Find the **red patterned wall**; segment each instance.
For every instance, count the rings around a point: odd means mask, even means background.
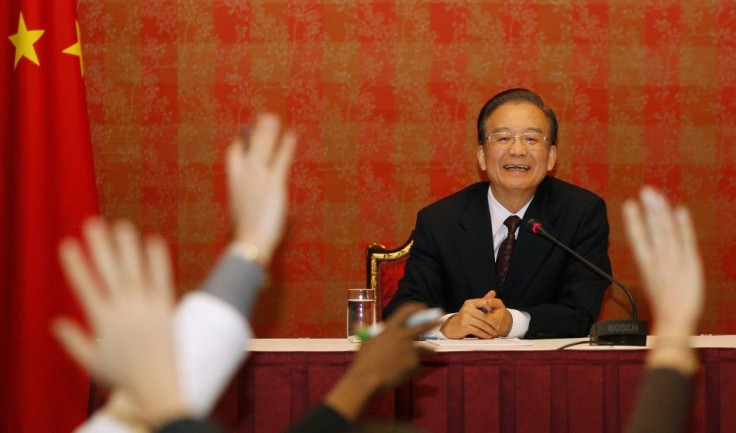
[[[612,226],[611,251],[616,276],[630,283],[638,299],[642,295],[621,227],[620,203],[645,183],[653,183],[693,209],[708,273],[708,297],[702,332],[735,333],[736,230],[728,222],[736,208],[736,2],[671,0],[547,1],[393,1],[79,0],[80,22],[85,43],[85,69],[101,207],[106,216],[131,218],[148,231],[162,232],[175,246],[181,292],[195,288],[228,238],[222,165],[223,151],[239,125],[261,110],[275,110],[299,131],[301,143],[292,173],[290,230],[272,270],[273,285],[263,293],[253,322],[259,335],[270,337],[335,337],[344,335],[345,288],[364,285],[364,248],[374,240],[395,247],[409,236],[417,209],[481,177],[475,166],[475,119],[482,104],[497,91],[514,85],[535,88],[557,112],[561,123],[557,176],[595,191],[607,199]],[[622,293],[611,292],[604,308],[607,317],[624,314]]]

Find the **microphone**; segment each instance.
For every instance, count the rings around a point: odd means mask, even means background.
[[[624,319],[601,321],[594,323],[590,331],[590,342],[595,345],[604,344],[639,346],[646,346],[648,327],[645,321],[638,320],[637,308],[631,292],[620,282],[594,264],[589,261],[550,234],[543,228],[542,223],[534,219],[529,219],[526,224],[527,229],[532,233],[543,237],[568,253],[609,282],[618,286],[625,292],[631,305],[632,319]]]

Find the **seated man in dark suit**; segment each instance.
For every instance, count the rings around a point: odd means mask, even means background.
[[[478,164],[491,181],[474,184],[420,210],[413,234],[414,242],[404,275],[396,294],[382,314],[389,317],[400,304],[412,300],[443,308],[450,314],[434,336],[441,338],[461,338],[472,335],[482,338],[508,337],[541,338],[581,337],[586,335],[599,314],[607,282],[546,239],[537,236],[522,228],[531,217],[544,224],[546,230],[593,263],[610,273],[611,267],[607,251],[609,230],[605,202],[594,193],[546,175],[554,168],[557,155],[557,118],[538,95],[526,89],[512,89],[497,94],[485,104],[478,118]],[[509,249],[509,236],[514,246]]]

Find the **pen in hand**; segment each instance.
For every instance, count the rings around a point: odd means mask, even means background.
[[[404,324],[407,327],[411,327],[423,325],[429,323],[438,319],[444,315],[444,311],[440,308],[431,308],[416,312],[407,318]],[[372,326],[363,328],[358,331],[357,335],[362,342],[380,334],[385,329],[385,325],[383,323],[379,323]]]

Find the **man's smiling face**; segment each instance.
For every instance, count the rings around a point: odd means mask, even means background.
[[[543,134],[545,138],[549,136],[550,123],[542,110],[533,104],[526,102],[509,102],[500,106],[491,113],[485,123],[487,134],[508,133],[519,138],[512,137],[510,145],[496,146],[488,139],[479,148],[477,156],[480,168],[487,173],[494,196],[502,204],[510,200],[514,202],[521,200],[525,202],[530,199],[548,172],[553,169],[556,161],[556,146],[551,146],[548,139],[539,147],[529,146],[520,135],[530,132]]]

